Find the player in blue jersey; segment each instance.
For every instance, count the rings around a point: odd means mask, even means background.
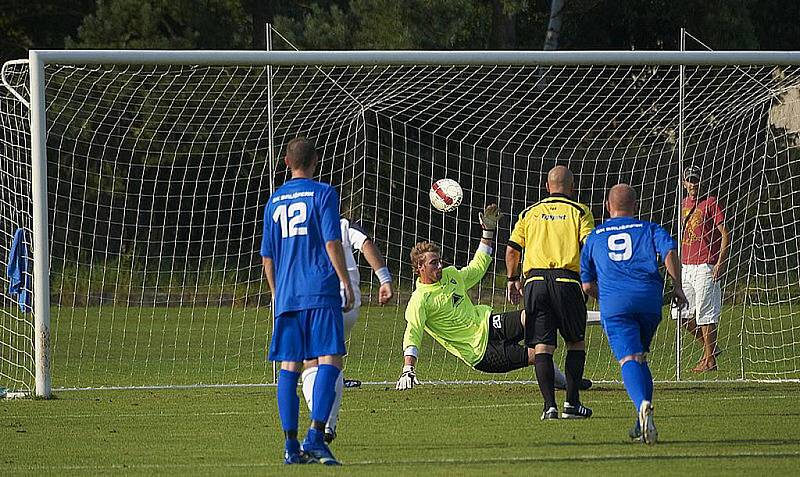
[[[585,292],[599,300],[601,322],[614,356],[620,362],[623,381],[638,414],[637,426],[631,431],[631,436],[649,444],[657,442],[657,433],[653,419],[653,380],[646,359],[650,344],[662,317],[662,294],[664,282],[659,270],[659,262],[663,261],[674,285],[674,301],[680,307],[685,306],[686,298],[682,289],[680,263],[677,256],[677,244],[667,231],[657,224],[635,218],[636,198],[634,190],[628,184],[618,184],[611,188],[606,205],[611,218],[591,231],[582,250],[580,266],[582,286]]]
[[[274,298],[274,328],[268,359],[281,362],[277,391],[278,410],[285,435],[285,464],[316,462],[331,465],[339,465],[324,441],[324,431],[335,397],[335,385],[342,367],[342,357],[345,353],[342,307],[341,281],[345,312],[353,307],[354,296],[342,248],[339,215],[339,198],[334,187],[312,180],[318,161],[313,143],[304,138],[296,138],[288,143],[285,162],[291,173],[291,179],[273,193],[265,207],[261,253],[265,273]],[[313,392],[314,398],[310,427],[301,448],[298,438],[299,402],[297,387],[303,360],[318,359],[319,365]]]

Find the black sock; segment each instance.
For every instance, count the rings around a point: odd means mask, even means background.
[[[552,354],[542,353],[535,354],[535,371],[539,387],[544,400],[544,409],[546,410],[551,407],[556,407],[554,383],[554,377],[553,358]]]
[[[565,364],[565,374],[567,383],[566,390],[567,396],[566,401],[573,405],[577,406],[580,402],[579,393],[580,384],[583,377],[586,354],[584,350],[568,350],[566,355]]]

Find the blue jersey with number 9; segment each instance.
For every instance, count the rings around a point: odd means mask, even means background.
[[[265,207],[261,255],[272,259],[275,279],[275,316],[290,311],[330,307],[341,307],[340,287],[338,278],[326,251],[326,241],[341,240],[339,213],[339,196],[332,186],[309,179],[300,178],[290,180],[273,193]]]
[[[594,229],[588,236],[581,254],[581,279],[583,283],[597,282],[599,290],[599,301],[601,316],[610,316],[633,313],[643,313],[661,315],[663,279],[659,271],[659,263],[665,259],[670,250],[676,250],[677,244],[667,231],[657,224],[630,217],[619,217],[608,220]]]

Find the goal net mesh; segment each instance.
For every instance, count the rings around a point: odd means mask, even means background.
[[[298,134],[313,138],[320,152],[319,179],[334,184],[342,196],[341,214],[362,224],[373,236],[395,276],[396,297],[389,306],[377,306],[377,281],[361,257],[363,306],[348,343],[345,376],[369,382],[394,382],[402,364],[403,309],[415,285],[408,257],[414,243],[427,239],[440,245],[447,264],[466,266],[478,244],[477,212],[496,201],[507,216],[500,224],[494,262],[471,298],[501,311],[514,308],[505,299],[504,249],[517,214],[546,195],[544,183],[548,169],[561,163],[575,172],[577,199],[590,205],[598,223],[609,217],[602,204],[608,188],[619,182],[631,183],[638,192],[640,218],[660,223],[676,236],[681,225],[679,210],[680,67],[676,65],[626,66],[261,66],[90,65],[76,66],[49,64],[45,68],[46,96],[49,257],[31,256],[50,261],[52,374],[53,388],[273,383],[273,366],[265,358],[272,327],[270,300],[259,257],[263,207],[270,192],[288,178],[282,159],[285,144]],[[797,67],[729,66],[684,68],[683,164],[701,167],[705,192],[717,195],[724,206],[731,239],[729,257],[722,277],[723,309],[719,330],[719,372],[697,376],[689,372],[703,352],[697,342],[665,315],[649,356],[656,380],[687,380],[800,379],[800,284],[797,239],[800,208],[800,72]],[[22,62],[6,66],[0,106],[0,224],[0,250],[7,256],[17,227],[30,233],[32,219],[28,71]],[[0,323],[0,387],[31,388],[33,373],[33,314],[21,312],[15,299],[4,292]],[[501,376],[476,373],[427,337],[420,351],[418,373],[423,382],[535,380],[532,367]],[[599,326],[587,327],[587,378],[617,381],[618,369]],[[446,177],[457,180],[466,192],[462,206],[447,215],[432,209],[427,196],[432,181]]]

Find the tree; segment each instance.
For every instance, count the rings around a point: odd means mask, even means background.
[[[550,12],[550,16],[547,33],[545,39],[543,50],[558,50],[558,42],[560,34],[562,22],[562,18],[564,7],[564,0],[552,0]]]
[[[98,0],[96,12],[84,18],[76,37],[67,39],[66,44],[67,48],[169,49],[240,49],[249,47],[252,41],[251,24],[239,0],[206,0],[200,9],[193,0]]]
[[[313,2],[298,16],[283,14],[276,16],[276,28],[300,49],[483,49],[490,45],[488,40],[491,14],[491,2],[474,2],[467,0],[409,0],[402,2],[390,0],[351,0],[336,2]]]
[[[64,40],[66,36],[74,34],[85,15],[93,11],[95,4],[95,0],[28,0],[24,1],[10,2],[0,10],[0,63],[10,59],[27,57],[29,49],[38,48],[60,49],[64,47]]]

